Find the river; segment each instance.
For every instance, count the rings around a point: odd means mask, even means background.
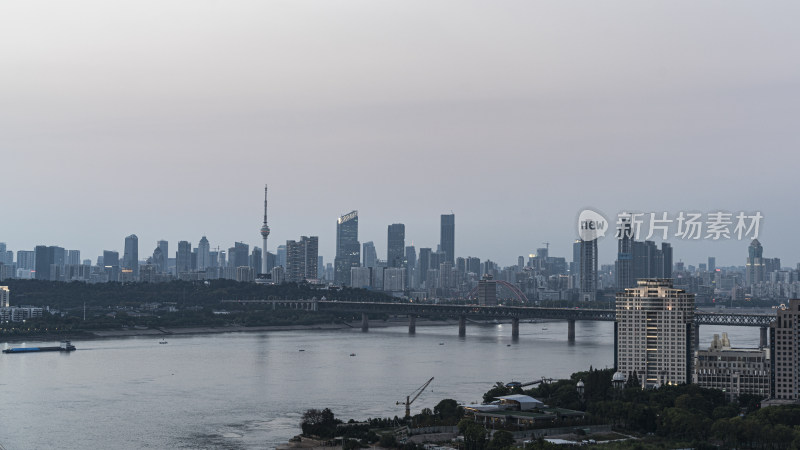
[[[563,378],[576,371],[613,366],[613,327],[611,322],[576,322],[576,343],[568,343],[566,322],[520,323],[520,340],[511,341],[511,325],[468,325],[466,338],[458,338],[456,326],[417,326],[416,335],[408,335],[405,327],[374,328],[365,334],[358,330],[260,332],[171,336],[167,345],[160,345],[155,337],[135,337],[73,342],[79,350],[69,354],[51,353],[12,355],[0,354],[0,442],[7,450],[46,448],[76,449],[97,448],[217,448],[240,449],[273,448],[299,433],[300,415],[309,408],[331,408],[341,420],[404,415],[403,405],[396,404],[431,377],[436,379],[412,406],[412,414],[447,397],[466,403],[476,402],[497,381],[529,381],[544,377]],[[758,327],[702,327],[701,346],[707,346],[713,333],[728,331],[734,347],[758,346]],[[26,345],[2,343],[1,348]]]

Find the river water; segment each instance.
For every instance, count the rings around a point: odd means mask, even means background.
[[[72,342],[79,349],[69,354],[54,353],[0,355],[0,442],[7,450],[49,448],[74,449],[115,448],[219,448],[240,449],[273,448],[299,433],[300,415],[309,408],[331,408],[340,419],[403,416],[403,405],[396,404],[431,377],[436,379],[412,406],[412,414],[447,397],[466,403],[476,402],[497,381],[529,381],[544,377],[563,378],[576,371],[613,366],[613,327],[611,322],[576,322],[576,343],[568,343],[566,322],[520,323],[520,340],[511,341],[511,325],[468,325],[466,338],[457,337],[457,326],[417,326],[416,335],[408,335],[405,327],[373,328],[367,333],[355,330],[263,332],[170,336],[168,345],[160,345],[154,336]],[[758,327],[701,328],[701,346],[707,346],[713,333],[728,332],[735,347],[758,346]],[[38,344],[2,343],[1,348]]]

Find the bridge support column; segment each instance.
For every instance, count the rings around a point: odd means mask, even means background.
[[[416,316],[412,315],[408,315],[409,319],[408,332],[410,334],[415,334],[415,328]]]
[[[464,315],[460,315],[459,318],[459,337],[465,337],[466,333],[466,316]]]
[[[761,348],[765,348],[769,345],[768,340],[768,335],[767,333],[768,327],[761,327],[760,330],[760,346]]]
[[[512,339],[517,340],[519,337],[519,318],[513,316],[512,321]]]
[[[699,349],[700,337],[700,325],[696,323],[694,324],[693,325],[693,337],[692,335],[693,343],[692,352],[693,352]]]
[[[568,322],[568,342],[573,343],[575,340],[575,320],[573,319],[569,319]]]
[[[366,313],[362,313],[362,323],[361,328],[362,332],[367,332],[369,329],[369,321],[368,316]]]

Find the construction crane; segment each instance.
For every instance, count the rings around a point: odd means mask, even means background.
[[[398,405],[404,403],[405,405],[405,418],[410,418],[410,408],[411,404],[415,401],[434,379],[432,376],[429,380],[406,397],[406,401],[404,402],[399,401],[395,403]]]

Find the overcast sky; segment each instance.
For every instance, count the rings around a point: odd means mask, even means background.
[[[550,242],[551,253],[570,258],[579,210],[589,206],[612,217],[619,211],[760,211],[764,216],[759,238],[768,257],[781,257],[785,266],[800,261],[797,202],[800,93],[800,3],[793,1],[446,1],[145,1],[7,1],[0,3],[0,180],[0,238],[14,251],[42,244],[76,248],[93,261],[103,249],[122,250],[125,235],[138,234],[141,258],[151,253],[158,239],[196,243],[206,234],[213,247],[229,248],[237,240],[260,246],[263,184],[270,183],[270,250],[301,235],[319,235],[321,254],[332,263],[337,216],[358,209],[361,241],[375,241],[380,259],[386,256],[387,224],[405,222],[407,244],[435,248],[439,240],[439,214],[456,213],[456,256],[476,256],[506,265]],[[743,265],[749,241],[691,242],[672,240],[676,260],[694,264],[716,255],[719,265]],[[607,238],[601,247],[601,264],[615,260],[615,242]]]

